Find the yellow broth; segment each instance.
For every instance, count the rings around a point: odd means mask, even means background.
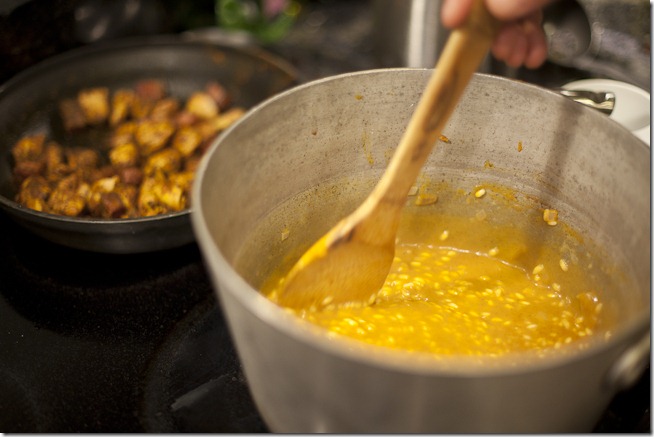
[[[396,256],[385,284],[372,304],[331,306],[321,309],[307,309],[297,312],[299,316],[332,332],[372,344],[398,349],[446,355],[483,355],[498,356],[506,353],[560,347],[592,334],[602,315],[603,304],[593,291],[582,292],[571,298],[541,281],[539,275],[507,263],[497,256],[423,244],[399,244],[396,249]],[[263,290],[274,301],[278,289]],[[538,265],[533,270],[537,272],[544,267]]]
[[[414,190],[408,201],[398,234],[395,259],[385,284],[374,299],[367,303],[336,306],[328,302],[320,308],[288,309],[302,319],[324,328],[330,337],[346,336],[366,343],[393,349],[428,353],[446,356],[500,356],[510,353],[534,351],[540,354],[564,348],[585,348],[588,340],[609,338],[622,309],[616,302],[623,276],[605,256],[565,223],[566,213],[500,186],[472,187],[468,190],[452,189],[446,184],[432,185],[430,189]],[[284,277],[301,251],[310,243],[298,230],[300,223],[287,224],[279,217],[262,225],[262,229],[276,228],[279,233],[270,258],[278,259],[270,267],[257,269],[258,279],[254,279],[263,294],[275,302]],[[273,255],[277,249],[287,256],[281,261]],[[424,198],[437,200],[425,203]],[[554,221],[553,211],[559,214]]]

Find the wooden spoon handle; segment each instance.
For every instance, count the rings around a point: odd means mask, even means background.
[[[473,74],[477,69],[489,50],[500,24],[487,10],[482,0],[475,0],[466,23],[461,27],[453,30],[416,109],[384,175],[361,209],[376,208],[380,216],[379,226],[397,226],[401,210],[406,201],[406,197],[457,104]]]

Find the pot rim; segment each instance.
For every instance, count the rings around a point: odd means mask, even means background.
[[[607,341],[595,337],[587,343],[588,347],[581,350],[563,347],[552,355],[540,358],[535,351],[508,354],[489,360],[487,356],[436,356],[426,353],[411,353],[368,344],[349,338],[339,338],[335,340],[328,338],[325,330],[295,316],[266,298],[239,275],[215,244],[204,216],[202,201],[196,201],[191,212],[191,222],[198,243],[209,265],[214,265],[209,271],[214,281],[214,290],[221,300],[221,293],[228,293],[256,317],[271,327],[305,345],[359,364],[406,373],[415,374],[478,378],[511,374],[536,372],[566,365],[591,358],[621,345],[626,348],[650,334],[650,314],[649,307],[620,326]],[[248,113],[228,128],[223,136],[215,140],[203,158],[197,170],[196,181],[193,186],[193,198],[201,200],[202,183],[210,158],[234,129],[262,108],[288,96],[315,85],[348,77],[400,71],[431,70],[426,68],[381,68],[340,74],[319,79],[295,86],[268,99],[249,109]],[[578,105],[562,95],[539,86],[485,73],[476,73],[474,75],[508,83],[512,86],[528,87],[567,101],[573,105]],[[620,129],[629,130],[620,124],[611,120]],[[641,141],[643,147],[649,151],[649,147]]]

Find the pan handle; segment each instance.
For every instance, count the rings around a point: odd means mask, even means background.
[[[629,388],[636,383],[650,362],[651,340],[650,332],[647,332],[642,338],[625,350],[622,354],[609,370],[606,376],[606,385],[610,390],[619,391]]]

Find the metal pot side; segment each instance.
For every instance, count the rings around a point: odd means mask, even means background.
[[[305,84],[277,96],[254,108],[213,145],[199,168],[193,195],[197,202],[190,218],[234,339],[254,400],[271,430],[278,432],[589,432],[620,386],[609,378],[619,360],[649,333],[650,219],[650,153],[646,145],[609,118],[541,88],[488,75],[476,75],[444,132],[454,144],[434,149],[425,169],[463,173],[483,171],[485,157],[494,157],[493,177],[519,189],[536,190],[551,201],[557,200],[568,208],[568,220],[629,261],[636,287],[620,291],[633,302],[631,313],[613,338],[575,355],[516,366],[422,364],[409,357],[394,358],[350,343],[329,341],[261,296],[252,285],[274,257],[285,256],[276,247],[261,245],[260,256],[245,268],[235,264],[244,243],[260,221],[278,205],[320,183],[370,171],[382,172],[387,161],[388,148],[396,146],[431,71],[419,69],[389,69],[346,74]],[[362,192],[349,196],[340,191],[320,219],[300,209],[289,212],[317,219],[308,239],[317,237],[368,193]],[[641,364],[650,358],[648,344],[635,360]],[[519,140],[530,150],[527,154],[514,151]]]

